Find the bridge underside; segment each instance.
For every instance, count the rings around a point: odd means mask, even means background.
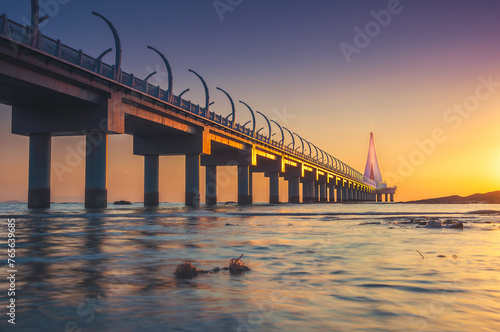
[[[154,206],[159,204],[159,156],[186,155],[185,203],[189,206],[198,206],[200,194],[199,184],[200,166],[206,167],[206,204],[217,204],[217,166],[233,166],[238,168],[238,203],[243,204],[252,203],[252,173],[263,173],[270,180],[270,203],[279,203],[279,177],[284,178],[288,183],[289,203],[299,203],[301,182],[304,202],[375,201],[375,189],[357,179],[333,170],[311,158],[299,157],[286,151],[282,146],[272,145],[247,133],[242,133],[202,116],[188,112],[177,105],[171,104],[21,44],[12,48],[12,43],[0,38],[0,102],[12,106],[12,133],[30,137],[29,208],[46,208],[50,206],[51,136],[86,136],[85,203],[87,208],[103,208],[107,206],[107,162],[108,148],[107,139],[109,134],[124,134],[133,135],[133,153],[144,157],[144,204]]]

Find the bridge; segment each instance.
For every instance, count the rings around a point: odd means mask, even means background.
[[[185,155],[185,205],[198,207],[200,198],[200,167],[206,167],[206,205],[217,204],[217,166],[233,166],[238,168],[238,204],[252,204],[252,173],[263,172],[270,180],[270,203],[279,203],[280,176],[288,182],[288,203],[300,203],[299,192],[302,182],[303,203],[320,202],[374,201],[381,201],[379,182],[359,172],[300,136],[240,101],[241,106],[251,114],[252,122],[241,125],[235,121],[235,101],[224,89],[216,87],[224,95],[233,110],[227,118],[209,110],[211,105],[208,85],[201,75],[190,69],[200,80],[205,90],[205,103],[203,107],[181,98],[187,90],[176,96],[173,92],[172,70],[165,56],[156,48],[147,46],[163,60],[169,74],[167,90],[147,82],[151,75],[142,80],[121,69],[121,43],[116,29],[110,21],[98,13],[92,13],[106,23],[115,39],[115,63],[110,65],[103,62],[103,57],[113,49],[107,50],[95,58],[40,33],[38,26],[40,20],[36,4],[33,9],[31,26],[24,26],[8,19],[4,13],[0,18],[0,102],[12,106],[12,133],[29,137],[29,165],[28,208],[50,208],[51,137],[82,135],[86,136],[85,177],[85,208],[105,208],[107,204],[107,135],[122,134],[133,135],[133,153],[144,157],[144,206],[155,206],[159,205],[159,156]],[[262,116],[267,122],[266,135],[260,133],[262,129],[256,130],[256,116]],[[273,134],[271,122],[279,131]]]

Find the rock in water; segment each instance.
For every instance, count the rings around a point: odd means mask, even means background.
[[[237,259],[233,258],[231,259],[229,264],[229,268],[228,268],[231,274],[242,274],[243,272],[250,271],[250,268],[245,265],[242,261],[241,258],[243,255],[242,255]]]
[[[187,262],[177,266],[175,271],[174,274],[177,278],[185,279],[189,279],[194,278],[198,273],[198,269],[194,266],[193,266],[191,262]]]
[[[116,201],[112,204],[117,205],[132,205],[132,203],[128,201],[122,200],[118,201]]]
[[[442,224],[441,221],[437,220],[430,220],[425,227],[426,228],[442,228]]]
[[[464,229],[463,223],[459,222],[455,222],[455,223],[450,224],[445,227],[447,228],[460,229]]]
[[[444,226],[443,223],[441,221],[437,220],[430,220],[425,227],[426,228],[444,228],[459,229],[463,229],[464,227],[462,222],[450,221],[446,221]]]

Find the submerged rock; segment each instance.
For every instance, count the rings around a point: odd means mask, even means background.
[[[425,227],[426,228],[442,228],[442,222],[438,220],[429,220]]]
[[[442,221],[436,220],[429,220],[429,221],[425,227],[426,228],[446,228],[459,229],[463,229],[464,227],[462,222],[459,222],[450,220],[446,220],[443,225]]]

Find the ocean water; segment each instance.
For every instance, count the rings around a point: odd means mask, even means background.
[[[500,210],[500,205],[422,205],[366,203],[361,204],[261,205],[246,207],[228,205],[192,210],[173,204],[165,204],[155,209],[144,208],[140,205],[113,207],[103,211],[86,211],[81,204],[56,204],[48,211],[27,211],[24,204],[0,205],[0,236],[2,268],[0,283],[0,331],[17,331],[500,331],[500,214],[486,214],[484,210]],[[7,218],[16,219],[16,326],[10,330],[7,313],[9,282],[7,278]],[[229,259],[241,256],[243,261],[252,270],[240,275],[232,275],[227,271],[200,275],[192,279],[176,279],[173,274],[177,265],[189,260],[200,270],[228,266]],[[464,222],[464,230],[421,228],[414,222],[432,217]]]

